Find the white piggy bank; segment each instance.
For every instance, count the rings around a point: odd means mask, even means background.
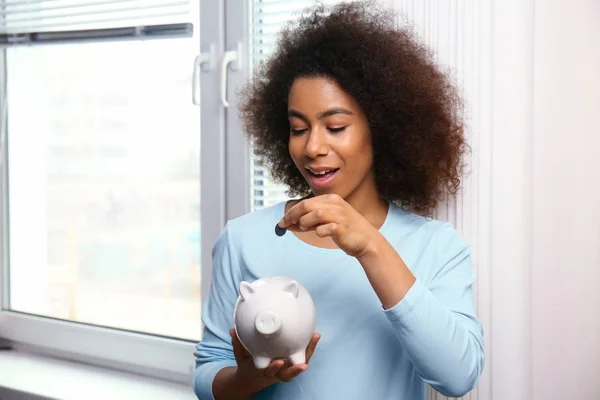
[[[316,309],[313,301],[307,290],[296,281],[286,277],[267,277],[250,283],[242,281],[239,288],[240,293],[234,311],[234,328],[241,343],[252,356],[256,368],[261,369],[268,367],[273,359],[288,359],[293,365],[305,362],[305,351],[315,331],[316,321]]]

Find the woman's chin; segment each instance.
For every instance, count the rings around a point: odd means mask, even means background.
[[[313,196],[317,196],[328,195],[333,194],[338,195],[344,198],[343,194],[339,191],[334,188],[317,188],[311,187],[311,192]]]

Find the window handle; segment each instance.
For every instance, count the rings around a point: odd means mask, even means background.
[[[212,70],[216,67],[216,48],[215,44],[211,43],[206,47],[208,47],[207,51],[203,51],[196,57],[194,61],[192,83],[192,101],[194,105],[200,105],[200,76],[201,72],[208,72]]]
[[[227,100],[227,91],[228,69],[229,64],[231,64],[231,69],[235,71],[239,70],[242,65],[241,61],[242,50],[243,48],[242,43],[238,43],[236,50],[232,50],[226,51],[222,59],[221,66],[221,100],[224,107],[226,108],[230,106],[229,102]]]

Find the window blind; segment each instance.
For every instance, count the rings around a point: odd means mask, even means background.
[[[253,40],[253,61],[259,63],[268,58],[275,48],[278,35],[283,26],[289,22],[297,19],[303,10],[317,4],[317,0],[253,0],[253,22],[252,26]],[[318,2],[325,5],[331,5],[342,2],[342,0],[322,0]]]
[[[252,55],[251,64],[256,67],[270,57],[275,49],[280,31],[288,22],[297,20],[303,10],[316,4],[317,0],[253,0],[252,7],[251,43]],[[258,157],[254,155],[251,161],[252,181],[252,188],[257,190],[251,190],[251,204],[252,210],[258,210],[288,199],[286,191],[287,187],[272,181],[268,169]],[[326,5],[330,5],[341,2],[343,0],[326,0],[319,3]]]
[[[258,64],[266,60],[273,51],[275,47],[279,31],[288,22],[297,18],[302,10],[314,4],[314,0],[254,0],[253,15],[253,61]]]
[[[4,0],[0,0],[0,45],[19,44],[49,41],[106,39],[123,37],[192,36],[194,22],[198,20],[198,0]]]

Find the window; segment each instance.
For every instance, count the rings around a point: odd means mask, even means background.
[[[223,224],[211,216],[203,218],[205,203],[223,203],[219,193],[202,194],[203,185],[214,186],[215,177],[202,177],[203,152],[214,150],[210,139],[202,142],[203,114],[210,103],[199,93],[203,82],[218,70],[215,52],[201,50],[200,36],[214,41],[218,11],[201,5],[201,0],[87,2],[71,0],[0,2],[0,223],[2,241],[0,251],[0,337],[72,358],[95,358],[100,363],[187,382],[191,373],[193,344],[201,338],[200,310],[203,290],[202,261],[210,241]],[[218,130],[208,122],[209,130],[222,137]],[[224,46],[222,42],[215,41],[213,48]],[[219,168],[211,168],[220,177]]]

